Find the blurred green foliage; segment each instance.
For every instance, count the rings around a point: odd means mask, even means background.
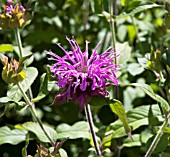
[[[127,117],[131,128],[134,142],[128,139],[124,131],[123,125],[112,112],[109,106],[92,106],[97,135],[101,138],[103,146],[103,153],[104,157],[143,157],[158,129],[164,120],[163,113],[169,110],[170,96],[170,28],[170,2],[157,0],[115,0],[114,15],[109,14],[109,1],[101,0],[40,0],[38,1],[33,1],[28,12],[33,15],[31,23],[21,30],[24,52],[33,53],[33,57],[29,59],[28,65],[38,68],[31,72],[27,68],[27,72],[30,77],[32,82],[26,80],[22,82],[25,86],[25,92],[32,83],[33,96],[39,118],[46,124],[52,127],[52,131],[57,130],[62,138],[70,135],[70,139],[63,143],[62,148],[63,154],[67,153],[69,157],[89,157],[94,155],[94,150],[88,149],[92,147],[87,131],[84,111],[80,113],[78,105],[71,103],[67,104],[50,106],[59,89],[52,81],[47,83],[46,77],[47,67],[51,62],[47,61],[46,50],[50,50],[62,56],[63,52],[57,47],[56,42],[62,43],[66,49],[69,48],[65,36],[69,37],[74,36],[84,52],[85,47],[85,40],[90,41],[89,48],[91,53],[96,44],[99,40],[103,41],[98,53],[102,53],[108,46],[112,45],[112,34],[110,29],[109,20],[115,20],[116,52],[121,55],[117,61],[120,65],[121,70],[117,74],[120,85],[118,88],[118,99],[122,102],[127,113]],[[0,79],[0,112],[3,116],[0,119],[0,126],[5,130],[5,134],[0,133],[1,136],[13,136],[12,141],[8,141],[4,144],[0,145],[0,156],[5,157],[20,157],[22,148],[26,146],[28,155],[35,155],[37,147],[35,143],[42,143],[47,141],[40,140],[37,125],[32,130],[28,125],[27,121],[33,121],[30,112],[23,107],[22,100],[14,86],[10,89],[4,81]],[[0,50],[10,57],[19,58],[19,53],[17,48],[13,31],[9,30],[4,31],[0,29]],[[164,144],[157,147],[152,157],[163,157],[170,156],[169,145],[168,141],[169,135],[169,128],[167,127],[164,134],[160,140]],[[145,93],[137,86],[126,86],[131,83],[144,83],[150,85],[149,92],[144,89]],[[12,44],[15,52],[10,53],[11,47],[8,45],[8,50],[4,50],[3,44]],[[28,130],[30,132],[29,143],[22,142],[26,136]],[[113,88],[109,88],[110,97],[115,98],[115,92]],[[27,131],[17,129],[20,127],[27,127]],[[79,129],[74,128],[77,124],[81,124]],[[25,7],[28,1],[22,0]],[[49,147],[48,143],[44,143],[44,147]],[[19,131],[20,137],[14,135]],[[0,1],[1,7],[5,1]],[[0,65],[1,72],[4,67]],[[14,97],[16,102],[11,102]],[[48,87],[43,90],[43,86]],[[156,104],[159,101],[161,105]],[[8,98],[5,96],[7,92]]]

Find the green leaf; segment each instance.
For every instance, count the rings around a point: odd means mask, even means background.
[[[33,54],[32,53],[28,54],[28,55],[21,58],[20,57],[19,63],[21,64],[25,61],[31,57],[32,57]]]
[[[25,71],[27,77],[26,78],[26,79],[21,82],[21,85],[25,93],[28,89],[32,84],[36,78],[38,74],[38,70],[36,68],[32,67],[28,67]],[[11,87],[7,92],[7,97],[16,101],[18,101],[22,98],[22,94],[20,90],[17,85],[15,85]]]
[[[35,134],[40,141],[45,142],[50,142],[49,140],[44,133],[38,123],[34,122],[27,122],[21,125],[16,125],[15,128],[29,131]],[[43,124],[44,128],[50,137],[55,141],[56,141],[57,137],[58,137],[57,132],[53,129],[52,128],[45,125],[44,126]]]
[[[168,103],[165,99],[158,95],[154,93],[153,89],[151,88],[152,87],[146,84],[133,83],[130,85],[138,87],[141,89],[153,99],[160,103],[161,106],[167,113],[170,109],[169,104]]]
[[[131,135],[130,130],[126,116],[126,114],[123,106],[121,102],[117,100],[113,99],[115,100],[110,100],[110,107],[112,111],[113,112],[117,115],[122,122],[126,132],[130,138],[132,138]]]
[[[60,156],[63,157],[68,157],[67,153],[64,149],[60,148],[59,151]]]
[[[47,96],[47,95],[52,89],[54,85],[53,83],[48,81],[48,77],[47,74],[44,73],[41,77],[40,80],[40,90],[38,96],[31,101],[33,102],[37,102],[41,100],[42,99]]]
[[[150,130],[145,129],[147,130],[143,131],[140,135],[141,135],[140,139],[141,137],[141,143],[142,143],[146,144],[149,138],[150,138],[154,135],[150,133]]]
[[[125,39],[127,34],[127,29],[126,25],[121,25],[116,29],[118,29],[117,32],[118,39],[122,42],[126,40]]]
[[[26,107],[26,102],[22,101],[18,102],[17,101],[15,108],[17,111],[20,111]]]
[[[23,51],[24,53],[22,58],[20,58],[19,62],[22,63],[24,62],[25,65],[28,66],[34,61],[34,57],[32,52],[31,51],[31,47],[29,46],[25,47],[24,46]],[[20,56],[20,52],[18,46],[14,46],[14,49],[17,55]]]
[[[10,44],[1,44],[0,47],[0,52],[13,52],[13,46]]]
[[[128,13],[124,12],[121,14],[117,16],[116,15],[116,19],[127,18],[129,16],[133,16],[138,13],[142,12],[149,9],[161,7],[163,8],[163,6],[161,5],[156,4],[152,3],[154,4],[148,4],[139,6],[133,9],[132,10],[132,11]]]
[[[136,63],[133,63],[129,64],[127,69],[129,73],[133,76],[135,76],[141,74],[144,70],[144,68],[139,65],[141,64]]]
[[[157,104],[155,105],[146,105],[135,108],[127,112],[127,117],[129,126],[131,129],[131,131],[133,131],[142,126],[150,124],[149,123],[149,121],[148,117],[150,110],[152,110],[152,114],[156,117],[161,121],[163,121],[163,120],[159,106]],[[105,133],[106,137],[105,136],[103,142],[107,142],[109,139],[122,137],[126,135],[126,133],[124,129],[124,127],[121,121],[119,120],[116,121],[110,124],[108,128],[107,127],[107,132]]]
[[[9,102],[12,102],[15,101],[10,98],[6,97],[1,97],[0,100],[0,107],[4,105]]]
[[[123,64],[124,65],[130,60],[132,48],[129,46],[128,42],[120,43],[117,42],[116,45],[116,52],[121,55],[118,57],[117,56],[117,61],[119,64]]]
[[[84,121],[79,121],[81,122],[78,122],[74,124],[71,126],[67,124],[64,123],[59,125],[56,129],[58,134],[57,135],[58,140],[60,138],[67,138],[71,139],[84,138],[88,139],[90,138],[89,129],[88,123]]]
[[[129,16],[133,16],[138,13],[145,11],[149,9],[156,8],[161,8],[165,7],[163,5],[159,5],[154,3],[142,5],[139,3],[136,4],[140,6],[134,7],[136,8],[131,9],[132,11],[128,13],[124,12],[123,13],[118,15],[118,16],[113,17],[110,15],[111,14],[105,11],[102,12],[102,15],[98,15],[100,16],[104,16],[107,20],[111,18],[111,20],[118,20],[124,18],[128,18]]]
[[[121,0],[121,5],[124,6],[126,5],[127,1],[128,0]]]
[[[132,87],[128,87],[124,90],[123,95],[123,99],[124,97],[123,102],[125,110],[126,111],[128,111],[133,108],[133,102],[136,98],[140,98],[145,96],[145,92],[139,88],[135,87],[136,88]]]
[[[23,141],[25,141],[26,136],[27,132],[28,131],[16,129],[12,130],[10,130],[10,128],[6,126],[3,127],[0,127],[0,145],[3,144],[8,143],[13,145],[17,145],[19,143]]]
[[[123,145],[124,147],[128,147],[141,146],[140,137],[140,135],[138,134],[133,134],[133,137],[134,141],[130,140],[132,139],[127,138],[123,141]]]

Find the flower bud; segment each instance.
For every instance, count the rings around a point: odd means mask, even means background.
[[[26,77],[26,73],[22,70],[24,69],[19,67],[21,67],[19,63],[20,62],[18,62],[14,59],[12,58],[9,64],[8,61],[8,57],[4,56],[5,55],[0,55],[1,62],[3,63],[4,67],[2,73],[2,77],[5,82],[9,84],[13,83],[16,84],[19,82],[23,81]]]
[[[20,28],[24,27],[29,18],[29,16],[27,12],[28,6],[26,9],[20,4],[22,3],[19,3],[15,5],[14,6],[14,2],[12,0],[8,0],[7,3],[7,5],[4,5],[4,13],[0,14],[0,28],[6,30],[4,29],[9,29]]]

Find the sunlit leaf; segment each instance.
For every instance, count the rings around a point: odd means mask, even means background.
[[[145,92],[139,88],[135,87],[136,88],[132,87],[128,87],[124,90],[123,95],[123,99],[124,97],[123,102],[123,104],[126,112],[127,111],[128,111],[133,108],[133,102],[136,98],[140,98],[145,96]]]
[[[60,156],[63,157],[68,157],[67,153],[64,149],[60,148],[59,151]]]
[[[148,85],[146,84],[132,83],[131,85],[135,86],[140,88],[153,99],[160,103],[162,108],[166,111],[168,112],[170,109],[168,102],[163,98],[160,96],[154,93],[153,89]]]
[[[2,103],[2,105],[8,103],[9,102],[13,102],[14,100],[8,97],[1,97],[0,100],[0,108]]]
[[[118,57],[117,56],[117,61],[119,64],[123,64],[124,65],[129,61],[131,56],[131,52],[132,48],[129,46],[128,42],[120,43],[117,42],[116,45],[116,53],[121,55]]]
[[[29,87],[30,87],[36,78],[38,74],[38,70],[37,69],[33,67],[30,67],[26,69],[25,72],[27,77],[26,78],[26,79],[21,82],[21,85],[25,93],[27,91]],[[7,91],[7,97],[16,101],[18,101],[22,98],[22,94],[20,90],[17,85],[13,86]]]
[[[129,64],[127,69],[129,73],[133,76],[135,76],[141,74],[144,70],[144,68],[139,65],[141,64],[136,63],[133,63]]]
[[[131,135],[130,130],[127,119],[125,111],[123,106],[121,102],[117,100],[113,99],[115,100],[110,100],[110,107],[113,112],[117,115],[122,122],[125,130],[129,137],[132,138]]]
[[[160,121],[164,121],[163,120],[159,106],[157,104],[155,105],[147,105],[138,107],[131,110],[127,112],[127,117],[129,126],[131,129],[131,131],[133,131],[140,127],[140,126],[149,125],[148,115],[149,115],[150,110],[152,110],[153,115],[159,119]],[[103,140],[103,142],[107,142],[109,139],[122,137],[126,135],[126,133],[124,129],[124,127],[121,121],[119,120],[117,120],[109,125],[105,134],[106,135]]]
[[[159,8],[163,7],[164,6],[160,5],[154,3],[152,4],[148,4],[139,6],[135,8],[130,12],[128,13],[124,12],[121,14],[117,16],[116,15],[116,19],[126,18],[126,17],[130,16],[134,16],[134,15],[143,11],[145,11],[149,9],[156,8],[160,7]]]
[[[127,34],[127,30],[126,25],[121,25],[118,27],[117,34],[118,38],[121,42],[125,41],[125,38]]]
[[[42,130],[38,123],[34,122],[27,122],[21,125],[16,125],[15,128],[23,130],[25,130],[29,131],[33,133],[37,136],[40,141],[45,142],[50,142],[48,138],[47,138],[45,134]],[[57,137],[57,132],[53,129],[52,128],[45,125],[44,126],[43,124],[44,128],[48,134],[54,141],[56,140],[58,136]]]
[[[0,47],[0,52],[13,52],[13,46],[10,44],[1,44]]]
[[[0,127],[0,145],[3,144],[8,143],[14,145],[15,145],[23,141],[25,141],[27,132],[28,131],[16,129],[11,130],[9,127],[5,126],[4,127]]]
[[[56,128],[58,135],[57,133],[57,138],[67,138],[71,139],[84,138],[88,139],[90,138],[89,129],[88,123],[84,121],[79,121],[81,122],[78,122],[74,124],[71,126],[67,124],[63,123],[65,124],[60,124],[57,128],[57,130]]]

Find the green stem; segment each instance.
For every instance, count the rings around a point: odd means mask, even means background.
[[[20,58],[24,57],[23,56],[23,49],[20,35],[19,28],[15,28],[14,30],[16,42],[17,42],[17,45],[19,49]]]
[[[31,101],[30,101],[28,97],[23,90],[23,89],[20,83],[16,84],[18,85],[18,87],[20,90],[23,96],[23,97],[28,105],[33,116],[36,120],[40,126],[46,136],[49,140],[52,146],[55,146],[55,143],[48,134],[45,129],[41,121],[38,117],[36,112],[33,106]]]
[[[116,6],[117,3],[116,0],[112,1],[114,0],[110,0],[109,2],[109,6],[110,18],[110,28],[112,36],[112,42],[114,43],[112,43],[115,50],[116,50],[116,38],[115,23],[116,25],[115,20],[112,20],[112,15],[113,17],[116,13],[117,4]],[[119,90],[117,86],[114,88],[115,98],[115,99],[119,99]],[[117,59],[115,56],[115,64],[117,64]]]
[[[94,126],[92,118],[92,114],[91,111],[90,106],[91,105],[87,104],[85,106],[85,111],[87,120],[89,124],[90,130],[92,137],[93,142],[96,153],[98,156],[101,156],[101,152],[98,145],[95,132],[94,130]]]
[[[112,35],[113,46],[116,50],[116,42],[115,29],[115,21],[112,20],[113,11],[113,7],[114,5],[112,0],[110,0],[109,8],[110,14],[110,27]],[[116,61],[116,58],[115,59]]]
[[[22,48],[22,43],[20,35],[20,31],[19,28],[15,28],[14,30],[15,38],[19,51],[20,56],[18,57],[22,58],[24,55],[23,46]],[[31,86],[28,91],[29,98],[32,99],[32,93]]]
[[[145,155],[145,157],[150,157],[150,156],[154,150],[158,143],[160,139],[163,134],[163,130],[166,126],[168,122],[168,120],[165,120],[164,122],[158,131],[151,145]],[[168,114],[167,119],[169,119],[170,115],[170,114]]]

